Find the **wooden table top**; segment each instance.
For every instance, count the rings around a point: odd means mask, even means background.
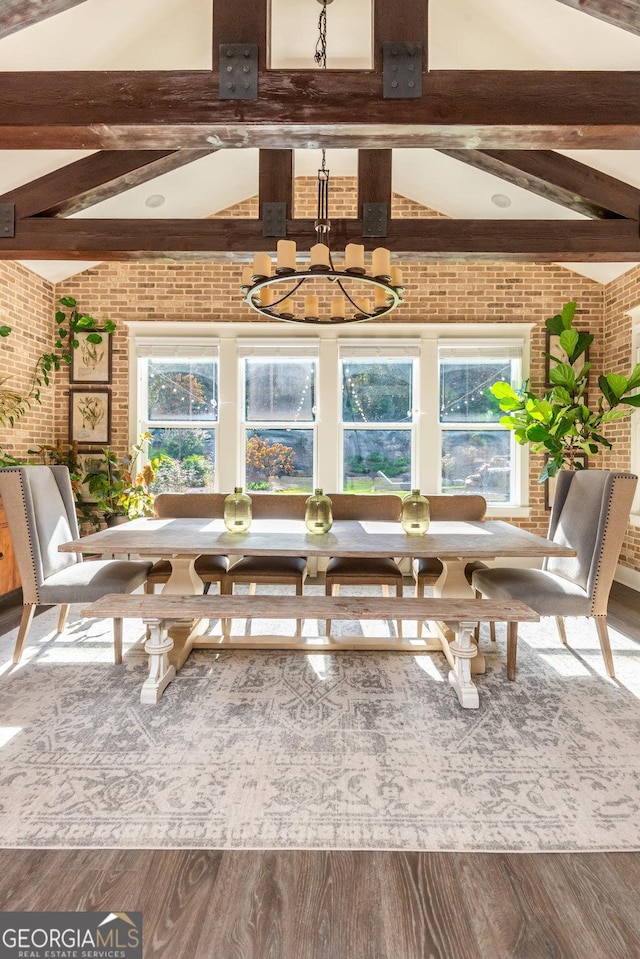
[[[263,555],[371,557],[437,557],[441,559],[487,559],[503,557],[573,556],[575,551],[502,521],[464,522],[448,521],[432,522],[427,533],[421,536],[410,536],[404,533],[399,523],[390,522],[348,521],[335,522],[330,531],[324,534],[309,534],[302,520],[254,520],[247,533],[229,533],[221,519],[198,518],[160,519],[149,518],[137,520],[95,533],[62,545],[59,550],[66,552],[128,554],[166,558],[179,555]]]

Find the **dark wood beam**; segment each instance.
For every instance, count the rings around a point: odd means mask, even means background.
[[[363,203],[386,203],[389,219],[391,215],[392,173],[392,150],[358,150],[358,185],[357,206],[358,216],[362,217]]]
[[[390,148],[395,147],[426,147],[452,149],[640,148],[640,72],[432,71],[423,77],[423,97],[415,100],[383,100],[380,77],[365,71],[333,71],[269,72],[259,77],[260,97],[257,101],[217,101],[217,77],[209,72],[124,72],[113,73],[1,72],[0,149],[163,149],[221,147],[255,147],[277,149],[320,147]]]
[[[259,150],[259,209],[262,210],[262,204],[266,202],[285,202],[287,206],[287,218],[292,219],[294,215],[294,154],[292,150]]]
[[[640,0],[558,0],[562,3],[612,25],[640,36]]]
[[[85,2],[85,0],[2,0],[0,7],[0,39]]]
[[[237,261],[247,258],[258,250],[275,250],[275,240],[262,236],[262,223],[255,219],[126,220],[41,218],[36,217],[16,221],[15,238],[0,238],[0,259],[84,259],[107,260],[149,259],[169,257],[215,261]],[[546,262],[583,260],[640,261],[640,237],[637,223],[627,219],[527,221],[503,220],[454,220],[425,218],[391,220],[385,245],[404,259],[424,261],[451,260],[535,261]],[[332,238],[337,248],[351,241],[361,241],[361,222],[354,219],[332,220]],[[287,234],[303,251],[314,241],[313,220],[289,220]],[[365,242],[368,247],[376,246],[376,240]]]
[[[613,216],[622,216],[637,220],[640,216],[640,190],[628,184],[572,159],[550,151],[505,151],[441,150],[444,154],[504,180],[592,218],[605,218]]]
[[[423,73],[428,71],[428,0],[374,0],[373,15],[374,59],[374,68],[379,74],[382,70],[382,44],[386,42],[421,42],[423,52]]]
[[[267,70],[270,58],[270,4],[268,0],[220,0],[213,0],[213,70],[218,71],[220,64],[220,44],[228,43],[233,44],[250,43],[257,44],[259,48],[258,64],[259,70]]]
[[[102,151],[65,166],[36,180],[23,185],[0,197],[0,203],[14,203],[17,217],[25,217],[39,214],[67,216],[85,209],[168,172],[175,170],[215,151],[208,150],[153,151]]]

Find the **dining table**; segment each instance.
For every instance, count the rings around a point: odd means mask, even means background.
[[[407,535],[399,523],[383,521],[336,521],[326,533],[309,533],[303,520],[255,519],[247,532],[229,532],[220,518],[186,517],[177,518],[143,518],[92,533],[60,545],[59,550],[89,555],[132,556],[168,560],[172,566],[170,575],[162,590],[163,594],[202,594],[204,587],[193,566],[201,555],[224,555],[232,559],[247,555],[264,556],[349,557],[439,558],[444,569],[433,589],[436,597],[471,597],[475,594],[465,575],[465,567],[470,561],[515,560],[534,562],[546,557],[576,555],[572,549],[504,521],[433,521],[424,535]],[[308,652],[328,652],[337,649],[379,649],[417,653],[441,650],[452,663],[448,642],[453,638],[444,624],[429,623],[429,631],[418,639],[389,636],[358,642],[362,637],[341,638],[316,636],[304,637],[278,636],[252,637],[250,644],[242,643],[221,620],[221,633],[210,635],[208,620],[180,624],[171,631],[172,645],[171,663],[174,671],[181,668],[193,648],[237,648],[247,644],[252,648],[302,649]],[[484,659],[477,648],[473,663],[475,673],[484,672]],[[393,620],[393,600],[389,600],[388,619]],[[295,617],[295,597],[291,596],[291,619]],[[147,641],[151,671],[154,652]]]

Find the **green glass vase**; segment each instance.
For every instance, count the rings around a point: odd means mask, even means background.
[[[331,499],[323,493],[322,489],[316,489],[313,495],[306,500],[305,509],[305,521],[307,529],[310,533],[318,534],[327,532],[331,529],[333,521]]]
[[[226,497],[224,503],[224,522],[227,529],[231,532],[245,532],[250,528],[252,517],[252,502],[251,497],[244,493],[241,487],[235,487],[234,492]]]
[[[430,520],[430,511],[428,499],[421,494],[418,488],[403,498],[401,520],[402,528],[407,535],[423,535],[428,531]]]

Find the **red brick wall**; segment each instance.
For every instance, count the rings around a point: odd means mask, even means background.
[[[631,359],[632,339],[632,320],[624,311],[640,306],[640,267],[635,267],[605,287],[604,296],[604,344],[605,352],[604,363],[606,371],[617,372],[628,376],[633,364]],[[606,455],[605,464],[607,468],[625,470],[629,470],[631,453],[630,440],[631,435],[629,419],[611,425],[607,434],[613,443],[613,449]],[[640,571],[640,527],[629,526],[619,561],[623,565]]]
[[[7,261],[0,261],[0,324],[13,328],[9,337],[0,339],[0,380],[4,381],[4,386],[26,396],[30,391],[34,366],[38,357],[52,348],[54,327],[53,312],[54,297],[52,284],[37,276],[22,265]],[[50,443],[55,430],[62,428],[55,417],[54,389],[43,388],[41,406],[34,402],[25,415],[17,421],[14,427],[0,428],[0,446],[4,451],[20,458],[25,457],[28,449]],[[66,370],[57,375],[66,380]]]

